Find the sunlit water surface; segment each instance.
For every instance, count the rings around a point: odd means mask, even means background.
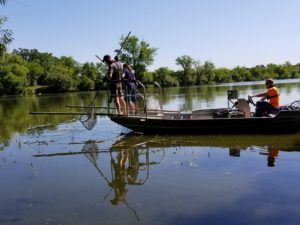
[[[90,131],[85,129],[75,117],[37,117],[26,114],[33,110],[63,111],[66,104],[80,104],[93,98],[95,93],[78,93],[63,95],[51,95],[36,97],[19,97],[1,98],[0,103],[2,116],[0,154],[0,225],[25,225],[58,224],[66,225],[123,224],[246,224],[273,224],[299,224],[300,212],[300,193],[299,189],[300,165],[300,134],[278,135],[237,135],[151,136],[131,134],[129,130],[113,123],[106,117],[99,117],[96,126]],[[239,88],[240,97],[245,97],[249,94],[258,93],[265,89],[261,82],[204,87],[180,88],[172,88],[164,90],[164,106],[168,109],[186,111],[198,108],[227,107],[226,89]],[[282,104],[287,104],[299,98],[300,88],[299,80],[280,82]],[[100,93],[98,102],[101,106],[106,102],[105,93]]]

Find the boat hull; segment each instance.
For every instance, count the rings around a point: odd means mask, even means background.
[[[259,118],[255,117],[249,118],[224,118],[202,119],[169,119],[138,117],[116,116],[110,116],[111,120],[118,124],[128,128],[136,132],[159,134],[214,134],[221,133],[219,134],[233,133],[237,134],[242,133],[292,133],[300,131],[300,117],[289,116],[273,117],[263,117]]]

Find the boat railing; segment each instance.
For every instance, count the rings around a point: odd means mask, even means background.
[[[110,83],[122,83],[123,85],[124,91],[123,96],[126,100],[129,96],[127,90],[127,83],[129,82],[133,82],[137,85],[136,92],[136,96],[138,101],[141,106],[142,110],[137,110],[139,111],[135,113],[131,113],[130,110],[126,110],[127,112],[126,116],[133,117],[139,116],[150,117],[157,117],[155,116],[161,117],[166,113],[180,113],[177,111],[165,110],[163,109],[162,96],[162,89],[160,85],[156,82],[149,81],[129,80],[124,79],[124,80],[119,81],[113,80],[115,81],[107,81],[108,85],[107,86],[107,95],[109,99],[110,99],[116,96],[110,93],[109,84]],[[110,103],[112,102],[108,100],[107,109],[107,114],[110,115],[116,115],[115,111],[115,107],[111,107]],[[149,86],[153,86],[156,88],[158,88],[159,92],[157,93],[152,93],[151,96],[147,94],[146,89]],[[155,108],[154,106],[153,108],[149,106],[149,101],[151,101],[152,100],[158,101],[158,106],[157,104]],[[126,102],[125,100],[127,109],[129,109],[129,104],[127,100]],[[111,111],[114,110],[114,112]]]

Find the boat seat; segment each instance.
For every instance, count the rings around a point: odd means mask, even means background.
[[[250,107],[248,103],[245,99],[238,99],[238,103],[237,106],[238,110],[243,111],[245,116],[245,118],[250,118],[251,116]]]

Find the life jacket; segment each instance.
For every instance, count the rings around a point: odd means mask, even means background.
[[[118,80],[122,80],[123,68],[122,64],[118,62],[113,62],[110,66],[112,67],[113,71],[112,78],[110,79],[115,81]]]
[[[273,107],[278,108],[280,104],[279,101],[280,103],[280,99],[279,94],[280,96],[278,89],[274,86],[270,88],[269,88],[267,92],[267,99],[269,99],[269,102]]]

